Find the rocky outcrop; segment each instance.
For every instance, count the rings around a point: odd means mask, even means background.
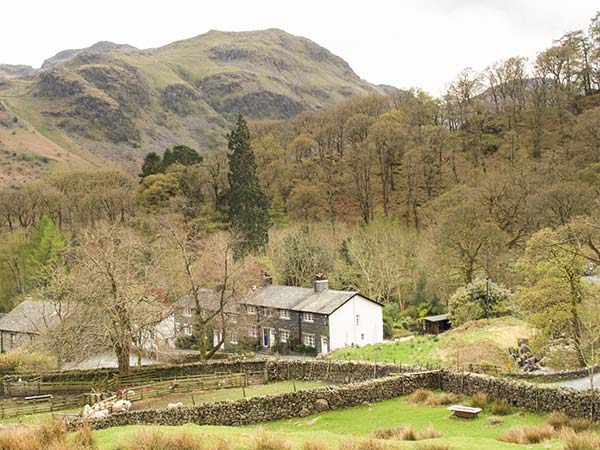
[[[53,70],[49,71],[45,71],[40,74],[36,89],[36,95],[50,97],[68,97],[80,94],[84,91],[84,84],[70,73],[59,70]]]
[[[190,114],[193,110],[194,102],[198,100],[199,96],[197,92],[187,84],[179,83],[181,84],[176,84],[168,85],[162,93],[161,98],[161,104],[166,108],[176,113],[184,116]]]
[[[226,101],[224,107],[226,110],[235,111],[251,118],[283,119],[291,117],[305,110],[306,105],[287,96],[269,91],[261,91],[231,98]]]
[[[90,95],[85,95],[77,98],[74,109],[70,114],[71,116],[79,119],[83,119],[93,124],[95,128],[100,130],[107,139],[115,143],[122,142],[127,142],[134,143],[139,141],[140,137],[139,132],[132,121],[122,109],[118,105],[102,97]]]
[[[528,345],[528,341],[524,339],[520,339],[518,342],[518,348],[509,348],[508,351],[513,358],[517,364],[518,368],[524,372],[532,372],[540,370],[542,367],[543,359],[534,355],[531,351]]]

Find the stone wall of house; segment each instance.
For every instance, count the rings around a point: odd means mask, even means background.
[[[345,408],[389,399],[411,393],[419,388],[435,389],[439,382],[438,372],[423,372],[411,374],[403,374],[339,386],[334,386],[239,400],[209,403],[193,407],[187,407],[176,409],[147,410],[135,411],[118,415],[112,415],[103,419],[96,419],[89,422],[93,428],[99,429],[117,426],[150,424],[175,426],[190,423],[205,425],[220,425],[237,426],[264,422],[287,418],[301,417],[331,409]],[[68,428],[75,429],[81,424],[81,419],[67,419]]]

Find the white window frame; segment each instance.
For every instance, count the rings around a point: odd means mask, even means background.
[[[356,325],[359,326],[360,324],[360,315],[358,314],[356,314]]]
[[[305,333],[303,333],[303,341],[302,339],[303,345],[304,345],[308,347],[316,348],[316,339],[315,334]]]
[[[254,305],[246,305],[247,309],[247,313],[250,315],[256,315],[257,313],[257,307]]]
[[[284,309],[280,309],[280,315],[279,313],[280,319],[287,320],[291,320],[291,317],[290,310]]]
[[[288,343],[291,336],[291,334],[290,330],[286,329],[279,329],[279,341],[282,343]]]
[[[311,312],[303,312],[302,315],[302,320],[303,322],[312,323],[314,322],[314,314]]]
[[[238,337],[237,333],[233,332],[230,337],[230,344],[238,344]]]
[[[191,325],[186,325],[183,330],[185,335],[188,336],[192,336],[193,332],[192,327]]]
[[[192,308],[190,307],[184,307],[183,316],[186,317],[192,317]]]
[[[258,336],[258,327],[255,325],[251,325],[248,330],[248,335],[251,337],[257,338]]]

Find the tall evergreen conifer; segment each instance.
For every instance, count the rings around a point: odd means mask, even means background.
[[[236,241],[234,252],[236,257],[240,258],[251,252],[261,251],[268,242],[268,229],[270,225],[269,216],[269,203],[268,199],[261,189],[256,172],[256,165],[255,156],[250,143],[250,133],[245,119],[239,114],[236,127],[228,137],[228,147],[230,152],[228,156],[229,166],[228,179],[229,183],[228,204],[228,213],[230,226]]]

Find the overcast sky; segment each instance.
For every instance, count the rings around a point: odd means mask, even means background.
[[[516,55],[532,57],[567,31],[586,27],[590,19],[600,7],[600,3],[594,0],[302,0],[295,1],[275,0],[104,0],[92,2],[81,0],[3,0],[0,10],[0,63],[40,65],[44,59],[64,49],[86,47],[100,40],[131,44],[139,48],[155,47],[203,33],[211,29],[234,31],[277,28],[312,39],[346,60],[361,77],[371,82],[390,84],[402,88],[421,87],[436,95],[464,67],[481,69],[498,59]]]

